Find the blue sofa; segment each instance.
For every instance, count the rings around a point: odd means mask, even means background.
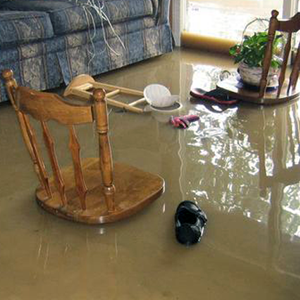
[[[169,0],[55,0],[0,0],[0,71],[8,68],[13,70],[17,81],[22,85],[41,90],[51,89],[59,86],[63,83],[68,84],[73,77],[83,73],[95,75],[171,51],[172,47],[172,40],[168,17],[169,13]],[[0,85],[0,102],[6,101],[7,97],[2,79]]]

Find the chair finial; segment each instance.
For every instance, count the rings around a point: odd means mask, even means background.
[[[2,73],[2,75],[5,80],[5,81],[9,81],[13,79],[13,71],[9,69],[5,69]]]
[[[280,13],[276,10],[272,10],[271,14],[273,18],[277,18],[279,14]]]
[[[96,102],[100,102],[104,101],[106,93],[104,89],[95,89],[93,93],[93,96]]]

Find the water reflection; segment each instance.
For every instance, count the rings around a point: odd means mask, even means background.
[[[274,189],[282,188],[282,198],[275,201],[281,201],[283,211],[282,226],[283,230],[291,235],[299,234],[300,214],[298,198],[299,192],[300,167],[299,162],[299,104],[295,104],[278,107],[253,107],[246,105],[241,105],[237,108],[229,109],[221,114],[208,112],[204,105],[197,104],[195,108],[201,115],[198,126],[190,127],[187,136],[187,150],[189,159],[187,168],[196,171],[190,175],[190,186],[198,188],[193,190],[195,195],[203,194],[204,189],[208,196],[220,210],[229,211],[234,207],[244,211],[246,216],[267,223],[269,206],[273,200]],[[192,167],[193,164],[203,165],[202,171]],[[255,198],[253,202],[243,200]]]
[[[291,243],[300,242],[300,210],[299,205],[300,185],[299,124],[299,102],[286,105],[265,107],[241,103],[236,107],[226,109],[221,112],[208,109],[208,105],[200,102],[192,102],[190,113],[197,113],[201,116],[198,125],[190,128],[186,135],[186,147],[184,155],[189,158],[185,160],[185,189],[189,191],[190,197],[198,200],[202,206],[210,205],[220,212],[239,215],[262,224],[267,231],[266,249],[270,255],[266,257],[269,262],[267,268],[275,269],[277,274],[283,273],[290,276],[299,278],[300,271],[287,257],[295,246]]]
[[[281,222],[280,226],[284,232],[292,235],[298,235],[298,228],[300,224],[300,215],[298,198],[299,192],[300,167],[299,162],[299,117],[297,112],[299,104],[295,104],[279,107],[274,107],[264,108],[255,112],[247,109],[247,113],[241,109],[237,111],[237,116],[236,121],[241,125],[235,124],[236,132],[239,136],[241,146],[247,152],[252,155],[248,162],[248,166],[252,165],[252,169],[258,174],[260,197],[262,201],[267,201],[270,205],[270,211],[269,218],[278,213],[281,214]],[[270,213],[277,207],[276,202],[280,203],[277,208],[283,212]],[[262,220],[264,216],[256,216]]]
[[[220,211],[230,211],[238,209],[246,216],[259,222],[268,223],[269,216],[268,212],[274,201],[280,202],[282,210],[280,226],[284,232],[292,236],[300,234],[299,186],[300,175],[299,164],[299,103],[294,103],[285,105],[265,107],[241,103],[235,107],[220,106],[208,102],[191,99],[190,113],[199,115],[200,119],[198,124],[190,127],[187,136],[187,144],[186,153],[189,158],[186,169],[191,171],[188,185],[193,189],[193,194],[197,196],[205,194]],[[192,84],[205,90],[208,86],[214,88],[222,70],[216,67],[202,65],[193,67],[194,75]],[[282,193],[275,193],[274,189],[279,189]],[[201,169],[192,166],[198,165]],[[274,194],[278,197],[274,200]]]

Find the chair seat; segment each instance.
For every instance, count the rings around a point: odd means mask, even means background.
[[[141,210],[146,206],[156,200],[164,192],[164,180],[159,176],[141,170],[127,164],[119,163],[114,163],[114,183],[116,190],[114,198],[116,209],[114,212],[108,212],[103,191],[103,187],[98,158],[87,158],[82,160],[82,167],[85,180],[88,190],[86,201],[87,208],[84,212],[81,208],[80,202],[74,182],[74,172],[72,166],[68,167],[62,169],[62,174],[67,188],[66,192],[68,203],[66,207],[62,207],[60,196],[55,187],[54,179],[50,178],[50,185],[52,192],[52,198],[48,200],[45,192],[39,188],[36,191],[36,199],[39,205],[49,212],[55,215],[66,219],[84,223],[93,224],[110,223],[130,216]]]
[[[282,87],[282,94],[277,98],[277,88],[267,89],[263,97],[260,96],[258,88],[251,87],[235,77],[228,77],[230,78],[218,82],[217,85],[218,88],[224,90],[230,97],[247,102],[259,104],[264,105],[270,105],[277,104],[299,99],[300,93],[300,84],[296,84],[298,85],[287,94],[288,84],[288,80],[285,81]]]

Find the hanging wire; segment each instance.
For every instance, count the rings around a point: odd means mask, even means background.
[[[102,3],[98,0],[69,0],[69,2],[73,2],[77,5],[83,8],[88,25],[88,37],[90,41],[91,47],[91,51],[89,48],[87,51],[91,57],[88,63],[88,71],[92,62],[96,55],[96,48],[94,42],[96,35],[96,31],[97,29],[93,14],[91,13],[91,9],[95,11],[100,18],[104,41],[109,50],[115,54],[115,55],[119,56],[120,54],[111,47],[107,39],[106,32],[104,24],[104,21],[106,21],[113,34],[117,39],[123,48],[125,50],[125,46],[120,36],[116,32],[108,17],[104,11],[104,2]]]

